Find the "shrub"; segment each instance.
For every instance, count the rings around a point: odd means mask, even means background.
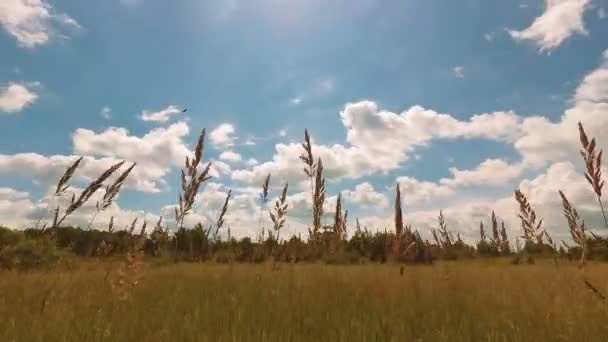
[[[3,248],[0,252],[0,268],[9,270],[26,271],[36,269],[48,268],[52,266],[59,260],[60,254],[52,241],[45,237],[37,239],[23,239],[14,245]]]

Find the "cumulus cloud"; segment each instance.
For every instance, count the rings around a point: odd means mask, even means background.
[[[453,167],[448,169],[452,173],[452,178],[444,178],[440,180],[441,184],[452,187],[476,185],[500,185],[512,180],[520,176],[524,168],[522,164],[510,164],[500,159],[488,159],[472,170],[460,170]]]
[[[342,192],[343,197],[346,201],[365,207],[387,208],[389,205],[388,199],[385,194],[379,193],[375,191],[372,185],[367,182],[359,184],[352,190],[346,190]]]
[[[183,122],[179,122],[166,127],[161,127],[152,130],[141,137],[133,136],[126,128],[111,127],[99,133],[86,129],[77,129],[72,136],[74,154],[106,157],[114,159],[122,159],[139,164],[132,179],[141,177],[140,190],[159,191],[158,186],[163,183],[162,178],[169,173],[172,167],[181,166],[186,156],[191,155],[191,151],[183,140],[189,133],[189,126]]]
[[[11,188],[1,187],[0,188],[0,201],[3,200],[17,200],[27,198],[29,197],[29,193],[25,192],[18,191]]]
[[[47,44],[53,36],[58,36],[57,30],[61,27],[65,27],[80,28],[80,25],[72,18],[66,14],[55,11],[51,5],[45,0],[3,0],[0,4],[0,25],[11,35],[16,38],[19,45],[26,48],[33,48],[39,45]]]
[[[240,162],[242,159],[241,155],[233,151],[229,150],[230,151],[225,151],[220,154],[219,158],[224,161],[234,163]]]
[[[234,126],[232,124],[224,123],[217,127],[210,133],[209,138],[212,144],[218,148],[228,148],[233,146],[236,139]]]
[[[512,38],[519,41],[531,41],[538,47],[540,51],[548,51],[556,48],[562,44],[567,39],[576,34],[588,34],[584,26],[583,17],[584,13],[588,8],[589,0],[545,0],[545,9],[542,15],[536,18],[529,27],[521,31],[515,30],[507,30]]]
[[[478,138],[506,142],[514,141],[519,135],[520,123],[521,119],[513,112],[500,112],[474,115],[469,120],[461,121],[447,114],[441,114],[434,111],[415,106],[399,114],[380,110],[375,102],[362,101],[355,103],[348,103],[340,114],[343,124],[347,131],[347,145],[336,144],[332,145],[313,144],[313,154],[323,160],[327,179],[349,178],[354,179],[380,172],[385,173],[395,169],[409,160],[410,156],[417,147],[428,145],[433,139],[467,139]],[[251,169],[235,170],[232,176],[235,180],[251,184],[260,182],[269,172],[291,184],[300,185],[306,182],[299,156],[303,150],[299,143],[276,144],[273,160],[255,166]]]
[[[4,112],[9,113],[18,112],[22,110],[26,107],[34,103],[38,99],[38,95],[34,92],[25,86],[21,84],[15,83],[10,83],[6,88],[0,88],[0,112]]]
[[[608,130],[608,50],[603,53],[603,60],[599,67],[586,75],[578,87],[572,100],[572,106],[566,110],[558,122],[553,122],[544,117],[539,116],[526,118],[522,124],[522,134],[516,141],[514,145],[521,155],[525,163],[540,167],[550,163],[578,158],[579,140],[577,129],[578,121],[582,121],[589,135],[600,137]],[[608,140],[601,138],[598,142],[601,149],[608,150]]]
[[[453,189],[447,186],[433,182],[425,181],[420,181],[411,177],[403,176],[405,177],[398,177],[397,181],[400,187],[401,192],[403,195],[404,204],[411,205],[422,202],[428,202],[434,199],[450,196],[454,193]]]
[[[164,109],[156,112],[144,111],[141,113],[140,118],[144,121],[161,122],[161,123],[169,121],[172,117],[178,114],[182,113],[182,110],[177,108],[176,106],[171,105]]]

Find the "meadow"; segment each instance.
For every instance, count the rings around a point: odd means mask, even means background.
[[[238,264],[227,265],[182,263],[162,265],[149,263],[144,275],[127,300],[117,300],[104,277],[111,262],[76,262],[71,271],[19,273],[8,272],[0,273],[0,340],[5,341],[605,341],[608,331],[608,306],[585,287],[579,270],[574,262],[543,260],[531,265],[513,265],[506,259],[437,262],[434,266],[406,266],[401,275],[398,265],[325,265],[317,264],[283,265],[277,268],[269,264],[258,265]],[[587,277],[604,291],[608,290],[608,264],[589,263],[586,268]]]
[[[395,187],[394,230],[376,231],[361,226],[356,218],[349,226],[348,213],[342,206],[339,194],[329,221],[324,209],[326,193],[322,159],[314,157],[310,136],[306,130],[300,158],[311,187],[311,221],[307,238],[280,236],[288,216],[288,184],[282,185],[281,196],[269,204],[270,174],[261,185],[260,199],[273,225],[253,238],[236,239],[222,226],[230,207],[230,191],[215,221],[188,227],[183,222],[191,211],[199,191],[209,179],[210,163],[202,164],[205,133],[203,129],[192,158],[186,158],[173,223],[134,220],[130,226],[118,230],[112,218],[105,230],[66,226],[69,216],[84,206],[98,190],[104,195],[95,205],[95,214],[110,207],[136,164],[123,168],[125,161],[111,166],[78,194],[70,191],[70,181],[83,158],[74,161],[59,180],[54,194],[61,199],[48,222],[20,231],[0,227],[0,341],[605,341],[608,334],[608,238],[590,231],[565,193],[559,191],[565,226],[572,240],[557,242],[550,236],[526,195],[516,188],[513,199],[519,204],[521,235],[509,238],[503,222],[492,211],[489,228],[480,223],[478,242],[467,243],[447,225],[442,212],[438,213],[437,228],[430,231],[433,241],[423,238],[417,229],[408,224],[401,205],[400,186]],[[603,195],[602,152],[578,124],[586,178],[604,215]]]

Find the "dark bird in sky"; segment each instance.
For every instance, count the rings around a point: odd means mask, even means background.
[[[188,108],[184,108],[181,112],[183,113],[187,112]]]

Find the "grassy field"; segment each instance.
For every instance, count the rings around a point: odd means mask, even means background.
[[[206,264],[148,265],[140,282],[133,290],[128,301],[118,301],[105,277],[109,263],[78,263],[75,270],[28,273],[0,273],[0,341],[7,341],[605,341],[608,334],[608,307],[583,284],[581,272],[573,265],[561,261],[557,266],[550,261],[514,266],[504,259],[471,261],[407,267],[401,277],[398,265],[329,266],[325,265],[281,265],[280,270],[273,270],[271,265],[220,265]],[[608,264],[589,264],[584,275],[604,293],[608,290]]]

